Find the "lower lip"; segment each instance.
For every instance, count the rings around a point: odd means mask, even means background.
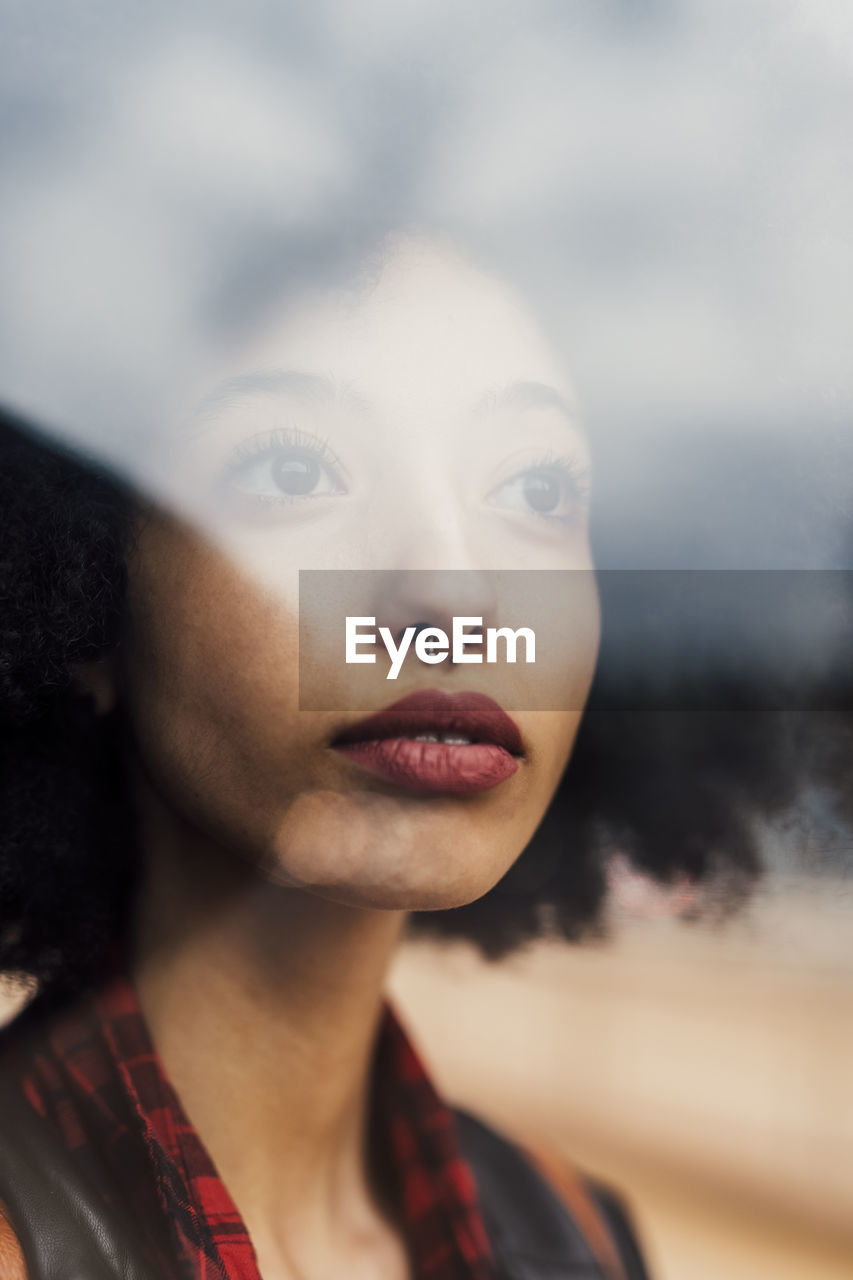
[[[518,770],[518,760],[502,747],[488,743],[456,744],[419,741],[407,738],[393,738],[343,744],[335,748],[340,753],[392,781],[411,790],[424,793],[469,794],[488,790],[505,781]]]

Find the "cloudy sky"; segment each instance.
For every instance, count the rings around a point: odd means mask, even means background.
[[[693,423],[734,420],[768,432],[797,431],[816,421],[847,421],[853,402],[853,154],[853,11],[845,0],[328,0],[308,5],[83,2],[1,0],[0,16],[0,395],[52,428],[121,451],[115,403],[129,432],[144,429],[192,362],[218,340],[274,256],[283,276],[317,270],[363,233],[412,220],[455,230],[522,276],[567,350],[584,402],[596,412]]]

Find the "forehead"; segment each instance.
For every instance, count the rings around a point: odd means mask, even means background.
[[[424,407],[474,406],[489,391],[517,381],[545,383],[569,399],[572,389],[566,372],[531,310],[506,282],[466,261],[458,252],[432,241],[410,238],[390,242],[375,268],[362,276],[353,288],[310,291],[268,315],[263,327],[241,351],[238,372],[285,368],[332,379],[370,405],[389,408],[402,401]]]

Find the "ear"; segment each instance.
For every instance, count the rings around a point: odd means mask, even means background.
[[[113,654],[94,661],[75,665],[72,669],[72,688],[82,696],[92,697],[97,715],[105,715],[114,710],[117,702],[117,673],[115,660]]]

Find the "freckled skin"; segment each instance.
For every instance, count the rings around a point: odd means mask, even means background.
[[[533,834],[566,765],[581,711],[513,712],[527,745],[520,768],[506,782],[480,794],[417,796],[367,772],[329,748],[342,723],[341,713],[298,710],[298,568],[590,569],[585,509],[559,525],[519,506],[511,476],[543,456],[570,451],[585,461],[586,445],[578,428],[547,407],[496,413],[484,423],[476,408],[491,389],[517,379],[547,384],[571,397],[560,363],[520,301],[503,286],[439,246],[415,241],[393,245],[378,282],[362,293],[308,295],[266,322],[265,331],[235,356],[233,371],[287,367],[326,375],[358,395],[359,410],[272,394],[229,405],[202,432],[176,444],[169,473],[187,478],[205,531],[158,509],[146,514],[129,568],[130,626],[119,660],[118,689],[144,794],[152,794],[192,838],[239,858],[269,880],[350,905],[410,909],[449,908],[479,897],[501,877]],[[243,439],[296,419],[302,431],[327,438],[344,477],[338,490],[275,507],[242,490],[269,482],[265,462],[243,464],[237,504],[227,497],[216,505],[233,450]],[[471,688],[471,669],[416,666],[398,689],[378,680],[360,715],[378,710],[413,688]],[[579,689],[587,690],[598,644],[596,604],[592,597],[586,637],[565,655]],[[419,600],[410,580],[405,611],[471,612],[462,601]]]

